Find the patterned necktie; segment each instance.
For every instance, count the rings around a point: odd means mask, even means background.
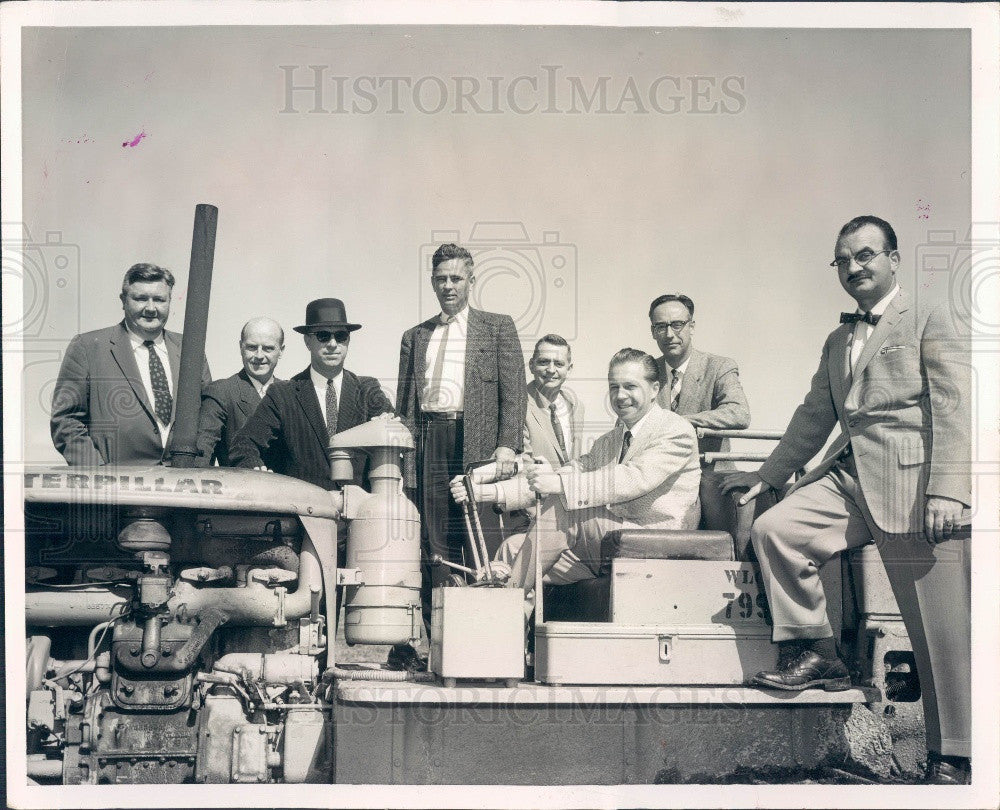
[[[680,388],[681,373],[679,369],[672,369],[672,376],[670,400],[670,411],[676,411],[679,402]]]
[[[566,459],[567,449],[561,423],[557,415],[557,407],[555,402],[549,403],[550,416],[554,434],[561,452],[561,460]]]
[[[168,425],[171,419],[172,405],[172,400],[165,371],[161,361],[156,351],[152,340],[144,340],[143,345],[148,350],[148,360],[151,383],[154,396],[154,408],[157,419],[164,425]]]
[[[631,443],[632,435],[629,430],[625,430],[624,434],[622,447],[619,459],[619,464],[622,463]]]
[[[432,371],[430,405],[436,407],[441,407],[445,405],[442,382],[447,345],[450,332],[450,328],[455,316],[445,316],[443,332]]]
[[[337,431],[338,413],[338,400],[333,378],[328,380],[326,394],[326,420],[329,438],[332,438]]]

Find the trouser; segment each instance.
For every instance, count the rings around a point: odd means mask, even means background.
[[[874,541],[882,558],[913,649],[922,696],[928,749],[946,755],[971,756],[971,651],[970,538],[954,539],[934,545],[921,534],[887,534],[877,527],[865,502],[851,459],[837,463],[824,477],[794,491],[754,521],[751,536],[761,568],[774,625],[773,641],[822,638],[832,635],[819,569],[837,553]]]
[[[530,590],[534,587],[536,547],[539,547],[540,570],[552,583],[563,584],[596,577],[600,568],[602,539],[609,533],[630,525],[603,506],[570,511],[566,510],[560,497],[552,496],[544,502],[539,514],[525,533],[513,535],[505,543],[510,547],[518,546],[518,550],[511,564],[511,576],[507,585]]]

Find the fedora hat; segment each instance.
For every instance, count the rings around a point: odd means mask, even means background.
[[[323,329],[332,329],[339,328],[354,331],[360,329],[361,325],[348,322],[344,304],[340,299],[332,298],[325,298],[312,301],[306,307],[306,324],[293,327],[295,331],[305,334]]]

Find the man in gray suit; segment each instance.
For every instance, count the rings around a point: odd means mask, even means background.
[[[841,325],[828,336],[807,397],[794,413],[783,438],[759,471],[735,476],[726,487],[750,486],[743,503],[783,484],[822,449],[834,426],[842,430],[823,461],[797,482],[783,500],[756,519],[752,532],[774,623],[773,635],[783,652],[778,670],[756,674],[753,683],[768,688],[796,690],[817,686],[833,691],[850,686],[848,669],[838,658],[818,569],[841,551],[874,542],[883,561],[913,648],[923,703],[928,751],[928,781],[943,784],[967,784],[970,778],[971,725],[970,536],[958,528],[967,522],[971,502],[969,345],[959,335],[948,308],[920,309],[895,280],[900,261],[896,236],[888,222],[873,216],[859,216],[844,225],[837,237],[834,262],[842,287],[858,302],[857,312],[841,314]]]
[[[527,408],[524,429],[524,454],[544,458],[555,468],[580,455],[582,438],[583,406],[572,390],[563,386],[572,368],[572,356],[569,344],[562,336],[548,333],[537,341],[529,365],[533,378],[527,385]]]
[[[239,345],[243,367],[237,374],[213,382],[203,390],[199,421],[198,450],[198,466],[208,466],[216,459],[220,466],[230,466],[230,447],[236,435],[259,404],[273,382],[277,382],[274,372],[284,349],[284,331],[277,322],[267,317],[257,317],[247,322],[241,331]]]
[[[691,298],[682,294],[664,294],[652,301],[649,310],[651,332],[662,354],[657,363],[661,388],[658,401],[661,406],[684,417],[696,428],[723,429],[746,429],[750,423],[750,410],[740,382],[737,363],[729,358],[700,351],[693,347],[695,305]],[[702,465],[701,499],[705,525],[713,526],[731,525],[735,515],[726,514],[735,508],[721,495],[722,471],[736,469],[731,461]],[[729,439],[707,437],[699,439],[699,453],[729,451]]]
[[[172,423],[180,362],[181,335],[164,329],[169,314],[174,277],[169,270],[150,264],[135,264],[125,273],[120,296],[124,313],[124,321],[114,326],[78,335],[68,345],[54,390],[50,427],[54,445],[71,466],[125,464],[159,464],[163,459]],[[203,386],[211,382],[207,361],[203,370]]]

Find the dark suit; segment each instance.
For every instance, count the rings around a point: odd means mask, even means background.
[[[114,464],[156,464],[163,460],[164,449],[152,406],[141,379],[129,333],[123,321],[114,326],[77,335],[69,344],[61,366],[53,397],[50,428],[55,447],[71,466]],[[172,378],[174,405],[176,400],[180,362],[181,334],[163,330]],[[207,385],[211,379],[206,361],[203,371],[202,385]]]
[[[405,482],[408,487],[417,487],[424,527],[425,564],[431,554],[440,554],[446,559],[460,562],[464,531],[461,513],[450,497],[448,482],[453,475],[461,473],[465,464],[492,457],[498,446],[508,447],[517,452],[521,449],[526,410],[525,366],[521,347],[512,318],[507,315],[485,312],[469,308],[466,335],[463,420],[446,424],[429,420],[421,409],[420,397],[427,373],[426,362],[428,344],[439,318],[432,318],[406,331],[401,342],[396,413],[416,437],[417,453],[405,455]],[[431,570],[425,569],[423,598],[425,619],[429,622],[431,584],[440,584],[449,574],[447,567],[440,566]]]
[[[244,368],[236,374],[213,382],[203,390],[199,420],[198,445],[198,464],[208,466],[216,459],[220,466],[230,466],[230,447],[236,435],[261,401],[258,391]],[[281,381],[274,380],[273,385]]]
[[[229,459],[232,466],[246,468],[267,465],[265,459],[274,459],[273,470],[329,489],[333,488],[327,451],[329,436],[308,368],[285,382],[276,382],[270,386],[264,398],[235,437],[230,448]],[[370,377],[360,377],[345,369],[338,409],[337,433],[359,425],[378,415],[391,412],[392,407],[377,381]],[[360,452],[355,458],[355,483],[360,483],[364,456]]]
[[[823,461],[795,484],[787,496],[755,521],[752,532],[774,621],[774,641],[829,636],[830,628],[818,569],[840,551],[874,542],[884,563],[914,651],[922,694],[928,749],[942,754],[969,757],[971,748],[970,641],[970,541],[967,535],[933,545],[923,537],[925,496],[943,496],[971,505],[969,344],[956,336],[952,314],[945,308],[921,313],[900,289],[872,331],[852,371],[849,356],[854,327],[842,324],[829,335],[807,397],[794,413],[782,439],[758,473],[767,484],[777,488],[821,450],[834,426],[842,431]]]

